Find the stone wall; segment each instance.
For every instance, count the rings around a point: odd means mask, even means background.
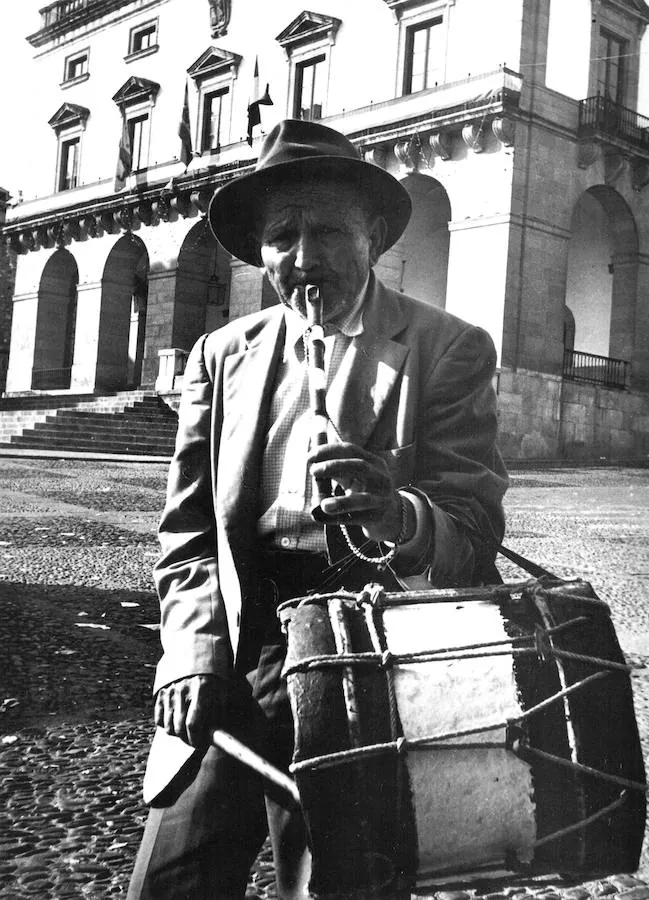
[[[497,377],[499,412],[499,445],[506,460],[536,461],[569,460],[589,462],[637,462],[649,460],[649,396],[630,390],[615,390],[589,384],[582,384],[527,370],[512,371],[504,368]]]
[[[12,312],[12,299],[15,282],[16,262],[16,254],[2,238],[2,225],[4,221],[6,206],[10,195],[0,187],[0,393],[5,390],[11,332]]]

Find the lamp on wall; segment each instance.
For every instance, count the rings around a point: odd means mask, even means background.
[[[218,306],[222,306],[225,301],[226,284],[220,281],[218,274],[217,261],[217,253],[215,252],[214,257],[213,270],[208,280],[207,284],[206,301],[208,305]]]

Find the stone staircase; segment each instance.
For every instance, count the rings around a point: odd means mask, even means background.
[[[177,414],[153,391],[133,390],[93,397],[87,395],[47,395],[4,398],[0,400],[0,451],[4,455],[12,451],[24,452],[35,451],[52,455],[59,453],[170,457],[173,451],[177,424]]]

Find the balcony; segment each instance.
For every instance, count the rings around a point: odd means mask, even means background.
[[[40,10],[41,18],[41,29],[26,38],[33,47],[41,47],[53,39],[62,35],[71,29],[80,27],[97,20],[118,9],[135,1],[133,0],[56,0]]]
[[[634,147],[649,153],[649,118],[641,115],[636,111],[627,108],[604,96],[596,95],[580,102],[579,109],[579,136],[583,138],[606,137],[629,144]]]
[[[55,3],[41,10],[42,27],[46,28],[58,22],[76,12],[86,8],[89,4],[90,0],[58,0]]]
[[[630,364],[624,360],[600,356],[566,348],[564,352],[563,377],[571,381],[590,384],[613,389],[625,389],[629,372]]]

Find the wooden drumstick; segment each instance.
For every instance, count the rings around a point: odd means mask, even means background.
[[[222,750],[235,759],[250,768],[259,775],[287,793],[296,805],[300,805],[300,797],[295,782],[281,771],[229,733],[221,729],[216,729],[212,734],[212,744]]]
[[[310,407],[313,414],[313,427],[311,439],[313,448],[327,443],[328,439],[327,431],[328,419],[325,402],[326,391],[325,354],[322,299],[319,288],[314,285],[307,285],[305,289],[306,308],[308,327],[308,376]],[[328,517],[322,512],[320,504],[323,499],[331,496],[332,488],[330,479],[315,479],[316,495],[315,502],[311,512],[314,519],[319,522],[327,521]]]

